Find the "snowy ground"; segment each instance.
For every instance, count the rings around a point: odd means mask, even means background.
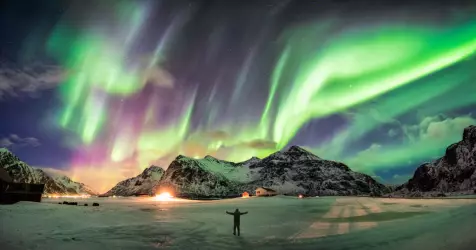
[[[216,201],[182,201],[158,202],[148,198],[112,198],[76,199],[80,204],[89,203],[89,207],[60,205],[56,204],[64,199],[44,199],[42,203],[23,202],[13,205],[0,206],[0,249],[164,249],[366,249],[476,249],[476,234],[473,229],[476,224],[476,199],[384,199],[343,197],[298,199],[291,197],[235,199]],[[231,211],[236,208],[250,213],[242,217],[242,237],[232,236],[232,217],[225,214],[225,210]],[[93,201],[99,202],[101,207],[90,207]]]

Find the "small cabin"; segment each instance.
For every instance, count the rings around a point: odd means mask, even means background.
[[[256,196],[272,196],[277,195],[277,192],[274,190],[270,188],[260,187],[255,190]]]

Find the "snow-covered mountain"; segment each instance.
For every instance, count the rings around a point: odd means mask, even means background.
[[[445,155],[433,162],[426,163],[417,168],[412,178],[404,184],[396,188],[396,192],[391,195],[398,196],[438,196],[444,194],[467,194],[476,192],[476,126],[470,126],[464,129],[462,140],[447,147]]]
[[[82,194],[97,195],[97,192],[87,185],[83,183],[76,182],[70,179],[68,176],[49,172],[45,173],[50,176],[58,185],[63,186],[65,191],[64,191],[60,193],[75,194]]]
[[[156,192],[167,191],[172,192],[177,195],[188,196],[227,196],[231,194],[235,194],[239,192],[240,181],[244,181],[248,178],[249,168],[243,166],[238,163],[235,163],[219,160],[211,156],[207,156],[202,159],[195,159],[180,155],[169,165],[159,183],[154,190]]]
[[[113,195],[122,196],[130,196],[142,194],[152,194],[153,189],[158,183],[165,171],[161,168],[156,166],[150,166],[149,168],[145,169],[142,173],[135,177],[130,178],[120,182],[105,194],[109,196]]]
[[[286,150],[281,151],[273,154],[250,166],[250,169],[257,169],[258,175],[258,179],[251,182],[251,186],[262,186],[269,187],[276,190],[280,193],[291,194],[296,194],[300,193],[313,196],[316,195],[369,195],[367,194],[379,195],[386,192],[387,188],[369,176],[364,174],[352,171],[349,167],[342,163],[328,160],[324,160],[304,149],[297,146],[293,146]]]
[[[379,195],[387,191],[387,188],[367,175],[351,171],[345,164],[322,159],[304,149],[297,146],[293,146],[286,150],[277,152],[263,159],[253,158],[244,162],[235,163],[219,160],[210,156],[200,159],[194,159],[180,155],[171,163],[155,189],[156,191],[167,190],[179,194],[202,196],[224,196],[235,195],[244,191],[253,192],[256,187],[263,186],[272,188],[283,194],[294,194],[303,193],[309,195],[361,195],[370,194]]]
[[[41,169],[31,167],[22,161],[16,156],[5,148],[0,148],[0,167],[4,168],[12,178],[16,182],[26,183],[45,184],[44,194],[86,194],[95,195],[96,193],[90,188],[84,184],[72,181],[69,177],[63,175],[47,173]]]

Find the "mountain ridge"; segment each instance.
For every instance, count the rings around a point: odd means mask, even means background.
[[[347,165],[335,161],[325,160],[298,146],[292,146],[286,150],[279,151],[268,156],[249,168],[258,169],[259,179],[252,182],[253,186],[266,186],[274,189],[281,193],[296,194],[300,193],[312,196],[319,195],[360,195],[369,194],[378,196],[386,192],[386,187],[367,175],[352,171]]]
[[[355,172],[343,163],[325,160],[298,146],[291,146],[290,148],[276,152],[262,159],[253,157],[245,161],[236,163],[217,159],[211,156],[206,156],[200,160],[181,155],[177,156],[167,169],[153,192],[167,191],[186,196],[215,196],[220,197],[235,196],[244,191],[253,192],[256,187],[261,186],[271,187],[281,193],[286,194],[327,195],[380,195],[387,192],[387,187],[379,183],[369,176],[364,174]]]
[[[0,167],[4,168],[13,180],[15,182],[39,184],[45,184],[44,194],[56,194],[60,195],[64,194],[71,195],[77,195],[81,194],[96,195],[97,193],[90,187],[82,183],[76,182],[64,175],[47,173],[42,168],[34,168],[22,161],[15,155],[6,148],[0,148]]]

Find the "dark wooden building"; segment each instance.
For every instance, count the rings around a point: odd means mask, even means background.
[[[15,203],[19,201],[26,201],[41,202],[42,195],[44,190],[44,184],[15,183],[14,183],[12,178],[11,178],[6,170],[0,167],[0,203],[5,204],[10,204]]]
[[[0,167],[0,192],[2,195],[4,191],[7,190],[8,186],[8,184],[13,182],[13,179],[11,178],[6,170]]]

